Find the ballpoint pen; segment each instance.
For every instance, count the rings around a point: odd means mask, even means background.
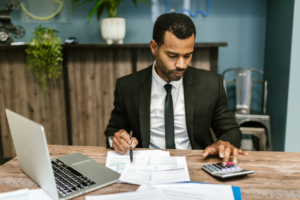
[[[132,133],[130,133],[130,142],[131,140],[130,147],[130,158],[132,164],[133,156],[132,143]]]

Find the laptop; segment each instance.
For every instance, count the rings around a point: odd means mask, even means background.
[[[22,171],[25,173],[47,193],[55,200],[67,200],[114,183],[118,181],[120,174],[100,164],[88,157],[80,153],[75,153],[51,159],[49,155],[45,133],[43,126],[20,115],[6,109],[6,113],[19,164]]]

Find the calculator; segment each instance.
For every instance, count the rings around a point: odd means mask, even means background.
[[[237,177],[246,176],[246,175],[254,173],[254,171],[252,170],[246,170],[230,162],[228,162],[226,166],[222,166],[224,165],[221,163],[211,164],[202,166],[202,169],[214,177],[220,179],[225,179]]]

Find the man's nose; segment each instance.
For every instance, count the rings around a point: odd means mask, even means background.
[[[182,68],[180,69],[185,68],[185,66],[184,62],[185,64],[184,59],[183,57],[179,57],[179,58],[176,63],[176,67],[178,68]]]

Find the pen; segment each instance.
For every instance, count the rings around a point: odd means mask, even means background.
[[[130,133],[130,142],[131,140],[130,147],[130,158],[132,164],[133,156],[132,143],[132,133]]]

